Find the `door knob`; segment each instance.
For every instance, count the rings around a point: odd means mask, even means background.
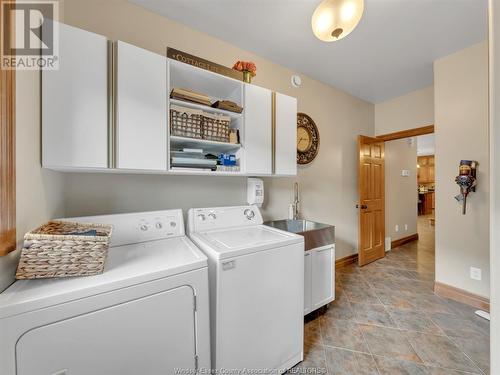
[[[363,205],[356,204],[356,208],[365,209],[369,208],[368,207],[367,205],[361,204]]]

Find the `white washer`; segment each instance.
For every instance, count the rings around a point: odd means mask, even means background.
[[[208,257],[209,265],[212,363],[214,369],[232,370],[236,369],[259,370],[254,373],[281,373],[292,367],[303,359],[304,247],[304,237],[265,226],[258,208],[254,206],[190,209],[188,215],[189,236]]]
[[[96,276],[56,279],[17,281],[0,295],[0,375],[101,375],[174,374],[174,368],[193,369],[210,366],[208,287],[207,258],[185,235],[182,210],[165,211],[77,218],[78,221],[113,224],[114,230],[104,273]]]

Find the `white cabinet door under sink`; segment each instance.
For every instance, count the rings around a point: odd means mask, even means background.
[[[65,168],[69,169],[84,168],[108,168],[108,42],[106,37],[59,23],[59,70],[42,70],[41,96],[42,110],[42,166],[49,168]],[[48,18],[43,24],[51,22]]]
[[[305,269],[304,292],[304,315],[309,313],[331,302],[335,299],[335,266],[334,262],[335,258],[335,244],[306,251],[305,257]]]
[[[312,255],[312,311],[330,302],[334,299],[334,282],[335,278],[334,273],[334,252],[332,247],[325,248],[320,248],[315,250]]]
[[[150,170],[167,170],[167,61],[165,57],[123,42],[117,41],[117,84],[116,101],[117,109],[116,132],[116,145],[117,149],[116,162],[116,167],[123,169]]]
[[[244,91],[245,129],[244,134],[245,162],[246,166],[245,171],[247,174],[264,175],[270,175],[272,171],[272,93],[270,90],[253,85],[245,84]]]
[[[276,93],[275,102],[275,158],[274,173],[277,175],[297,175],[296,148],[296,143],[297,137],[296,133],[297,115],[297,99],[280,93]]]

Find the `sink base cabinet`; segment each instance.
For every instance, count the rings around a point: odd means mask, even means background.
[[[304,315],[309,313],[331,302],[335,299],[335,266],[334,262],[335,258],[335,244],[330,245],[310,250],[305,252],[304,293]]]

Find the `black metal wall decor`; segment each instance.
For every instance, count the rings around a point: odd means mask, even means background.
[[[462,214],[465,215],[466,213],[466,209],[467,197],[470,192],[475,192],[477,183],[477,170],[478,162],[470,160],[461,160],[459,167],[459,175],[455,178],[455,182],[459,185],[460,189],[460,194],[455,197],[458,202],[462,202],[463,207],[462,210]]]

